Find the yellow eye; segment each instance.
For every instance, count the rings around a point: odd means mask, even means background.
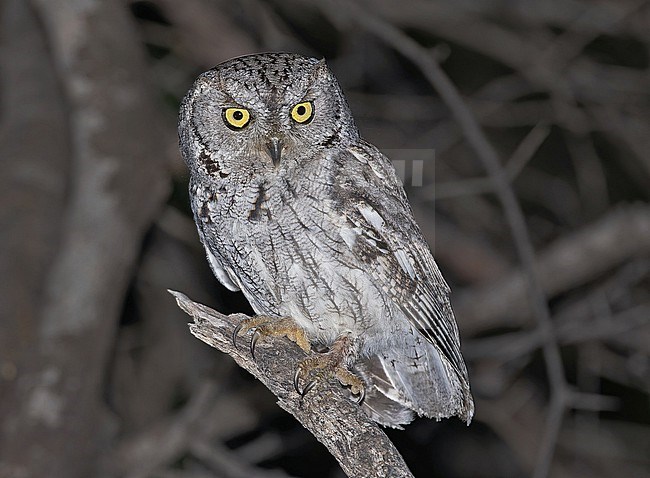
[[[246,126],[250,121],[250,114],[248,110],[243,108],[227,108],[223,110],[223,115],[224,121],[227,126],[232,129],[240,129]]]
[[[306,123],[310,121],[313,117],[313,104],[311,101],[307,101],[296,104],[291,111],[291,116],[296,122],[301,123]]]

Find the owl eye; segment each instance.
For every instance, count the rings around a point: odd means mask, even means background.
[[[236,130],[241,129],[248,125],[250,121],[250,114],[248,110],[243,108],[227,108],[223,110],[223,118],[226,125],[231,129]]]
[[[291,116],[293,120],[299,123],[306,123],[310,121],[313,117],[314,110],[312,101],[307,101],[296,104],[291,111]]]

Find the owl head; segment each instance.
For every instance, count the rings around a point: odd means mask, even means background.
[[[216,179],[245,182],[258,175],[281,174],[298,168],[324,150],[358,140],[358,132],[340,86],[324,61],[288,53],[266,53],[239,57],[225,62],[199,76],[183,101],[179,121],[179,134],[182,153],[191,173]]]

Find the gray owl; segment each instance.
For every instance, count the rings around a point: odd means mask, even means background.
[[[296,382],[314,377],[335,376],[355,394],[362,394],[361,406],[372,419],[385,426],[400,427],[419,415],[438,419],[455,415],[469,423],[474,410],[465,364],[460,352],[459,335],[448,296],[450,292],[413,217],[407,197],[390,161],[375,147],[361,139],[338,82],[323,61],[287,53],[264,53],[231,59],[200,75],[182,102],[179,123],[180,148],[190,171],[191,208],[211,267],[219,281],[230,290],[241,290],[258,315],[244,326],[254,331],[254,343],[260,335],[286,335],[306,350],[319,343],[327,352],[314,353],[298,367]],[[301,392],[312,387],[313,379]]]

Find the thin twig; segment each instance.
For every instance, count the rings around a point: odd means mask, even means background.
[[[512,154],[505,167],[505,172],[508,178],[511,182],[515,180],[526,164],[531,160],[535,153],[548,136],[550,129],[547,125],[538,124],[529,132],[519,144]],[[438,199],[477,194],[488,193],[494,192],[495,188],[495,182],[491,177],[485,178],[473,178],[438,184],[435,186],[432,199]]]
[[[255,467],[243,461],[233,452],[222,445],[207,443],[202,440],[195,440],[192,444],[191,451],[194,456],[207,465],[214,472],[216,476],[223,476],[229,478],[289,478],[290,475],[280,470],[269,470]]]
[[[609,320],[599,319],[587,321],[583,318],[559,324],[555,333],[560,344],[574,344],[597,340],[605,340],[641,327],[647,326],[650,321],[650,304],[641,304],[619,313],[614,316]],[[533,330],[507,333],[491,337],[476,339],[464,342],[464,355],[469,361],[488,358],[498,358],[502,360],[509,360],[529,354],[542,345],[543,339],[538,329]]]

